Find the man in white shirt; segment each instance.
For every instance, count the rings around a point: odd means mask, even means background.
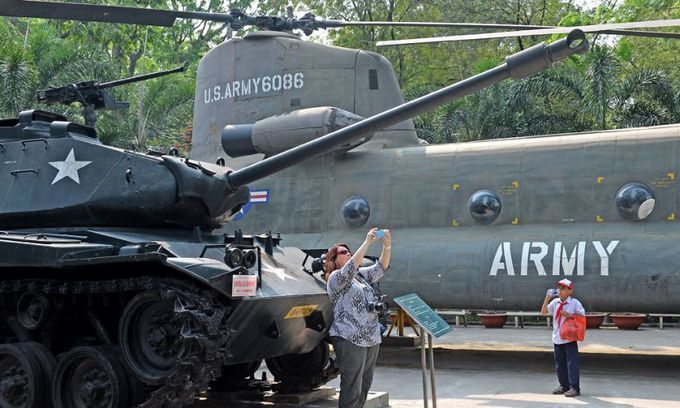
[[[541,315],[553,315],[553,325],[552,338],[554,345],[554,349],[556,369],[560,386],[554,390],[552,394],[563,394],[567,397],[575,397],[580,395],[579,373],[580,369],[578,345],[576,341],[565,341],[560,336],[560,328],[563,323],[575,315],[585,316],[585,311],[581,303],[576,299],[572,297],[573,291],[573,283],[568,279],[563,279],[556,283],[557,290],[553,289],[548,290],[541,309]]]

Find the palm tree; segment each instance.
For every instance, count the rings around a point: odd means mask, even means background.
[[[615,53],[611,48],[604,46],[594,46],[586,56],[585,61],[586,67],[584,75],[584,83],[585,87],[584,91],[586,106],[592,109],[599,123],[601,129],[607,129],[607,112],[616,88],[617,76],[618,71],[621,65]]]
[[[618,127],[643,126],[670,123],[680,118],[676,96],[671,83],[663,72],[652,70],[629,69],[627,72],[611,49],[603,46],[597,46],[579,62],[564,65],[560,68],[543,72],[516,83],[508,104],[515,110],[521,110],[527,127],[526,134],[541,134],[559,132],[568,132],[610,128],[612,124]]]
[[[642,69],[631,73],[622,78],[617,85],[613,118],[618,127],[651,126],[676,122],[680,118],[680,114],[678,110],[677,95],[674,91],[671,82],[664,73],[656,70]]]
[[[47,106],[36,103],[35,97],[37,90],[88,80],[105,81],[114,79],[122,69],[117,68],[108,54],[95,48],[76,47],[69,41],[61,37],[51,23],[32,24],[28,44],[24,49],[23,38],[16,27],[4,20],[0,20],[0,114],[5,117],[16,116],[19,111],[30,108],[38,108],[60,113],[76,121],[83,121],[80,104]],[[119,99],[131,101],[131,109],[127,112],[97,112],[99,119],[97,128],[100,139],[105,143],[144,151],[149,143],[162,148],[171,146],[180,139],[185,129],[190,126],[193,95],[193,79],[176,76],[170,76],[122,89],[111,90]]]

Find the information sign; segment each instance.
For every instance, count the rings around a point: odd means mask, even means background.
[[[416,294],[408,294],[393,299],[408,315],[430,334],[436,338],[452,331],[450,325],[446,322]]]

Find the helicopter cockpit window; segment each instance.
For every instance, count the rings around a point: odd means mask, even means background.
[[[494,193],[488,190],[479,190],[471,195],[467,203],[468,213],[471,219],[477,223],[483,225],[487,225],[493,223],[500,215],[502,207],[500,198]]]
[[[341,213],[344,224],[351,228],[357,228],[363,226],[367,221],[370,215],[370,208],[367,200],[359,196],[352,196],[345,200],[343,204]]]
[[[615,202],[618,213],[624,219],[632,221],[638,221],[646,219],[652,212],[655,206],[655,197],[651,188],[644,184],[640,183],[629,183],[620,188],[616,195]]]

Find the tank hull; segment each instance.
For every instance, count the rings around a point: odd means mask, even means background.
[[[258,361],[308,353],[322,347],[333,315],[324,282],[302,271],[303,251],[278,245],[279,240],[268,235],[232,237],[179,229],[72,229],[13,230],[0,236],[0,311],[4,318],[0,324],[0,336],[11,342],[39,342],[54,355],[72,352],[82,357],[84,352],[76,347],[114,347],[122,352],[125,370],[137,381],[145,384],[144,406],[160,406],[172,394],[174,403],[187,404],[228,366],[244,363],[249,366]],[[255,248],[259,261],[252,268],[228,266],[225,260],[225,248],[236,240],[244,248]],[[251,296],[238,296],[233,287],[234,276],[252,276],[257,279],[257,288]],[[312,387],[333,378],[333,367],[319,367],[313,378],[296,378],[297,384]],[[238,383],[238,376],[229,371],[229,378],[236,378],[231,386]]]

